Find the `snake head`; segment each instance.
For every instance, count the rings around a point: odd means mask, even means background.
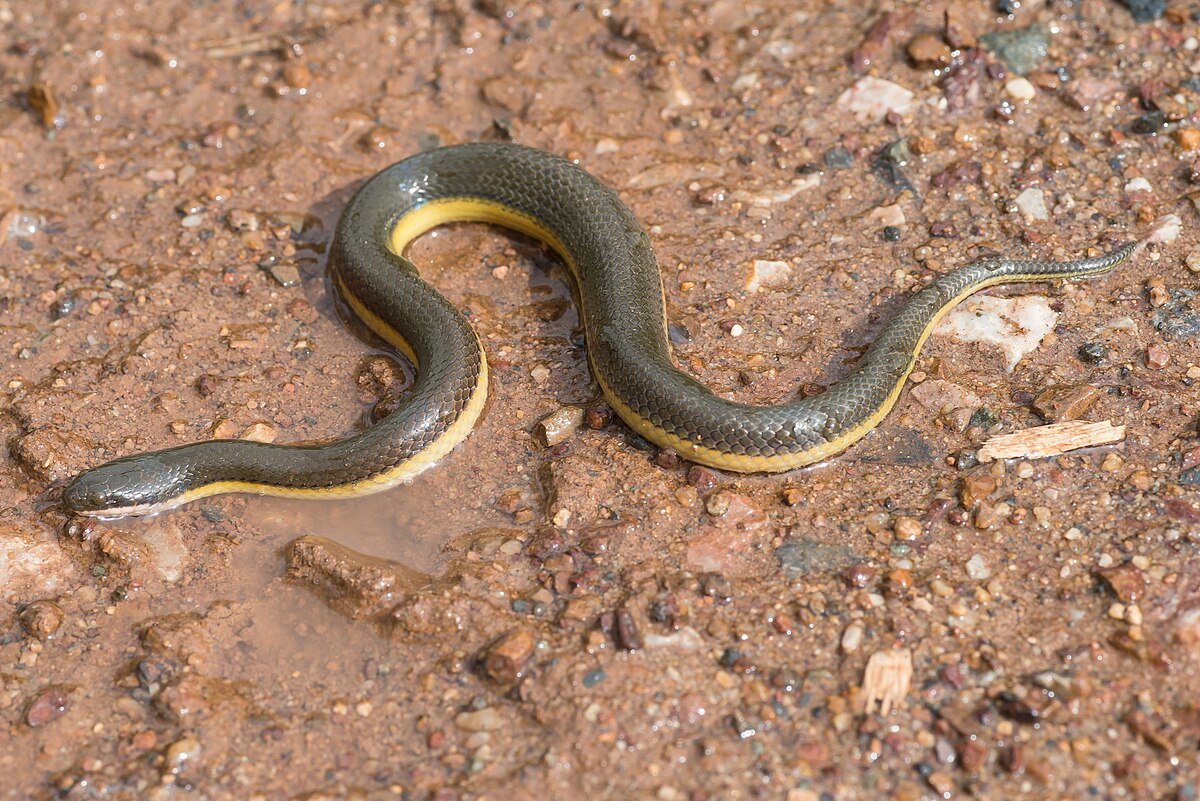
[[[62,498],[67,509],[81,515],[110,518],[154,514],[168,507],[164,500],[176,497],[181,490],[179,473],[154,454],[145,454],[117,460],[79,474],[64,490]]]

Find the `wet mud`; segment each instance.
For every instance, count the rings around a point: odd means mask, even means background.
[[[659,799],[1193,799],[1200,790],[1200,348],[1200,115],[1200,27],[1189,3],[1056,2],[919,4],[631,2],[31,3],[0,0],[0,692],[0,799]],[[96,523],[67,516],[57,497],[77,471],[117,456],[218,436],[296,442],[346,435],[402,399],[413,369],[345,316],[325,279],[325,248],[349,194],[382,166],[424,148],[482,139],[515,141],[568,156],[618,190],[650,232],[661,266],[677,362],[722,395],[760,404],[818,392],[847,373],[892,313],[931,277],[984,256],[1073,259],[1158,233],[1133,261],[1097,280],[1001,288],[967,301],[928,342],[894,412],[864,441],[823,465],[777,476],[723,474],[653,447],[616,421],[591,379],[565,269],[537,242],[480,225],[453,225],[417,241],[409,255],[479,330],[492,369],[490,404],[472,437],[415,483],[366,499],[310,503],[239,496],[210,499],[154,518]]]

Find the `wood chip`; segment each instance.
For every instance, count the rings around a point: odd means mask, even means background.
[[[862,694],[865,712],[871,712],[876,702],[880,704],[880,713],[886,716],[892,708],[900,707],[911,687],[913,673],[912,652],[908,649],[886,649],[872,654],[867,663],[862,684]]]
[[[1073,420],[1025,429],[1021,431],[989,438],[978,451],[979,462],[989,462],[995,459],[1026,458],[1031,459],[1055,456],[1075,449],[1105,445],[1123,441],[1125,434],[1125,426],[1114,426],[1111,421],[1091,422]]]

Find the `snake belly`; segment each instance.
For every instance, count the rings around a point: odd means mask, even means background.
[[[591,370],[608,402],[626,423],[645,438],[694,462],[738,472],[778,472],[810,464],[842,451],[877,425],[893,406],[926,338],[941,317],[967,295],[994,284],[1089,276],[1107,272],[1131,255],[1133,244],[1095,258],[1066,262],[987,260],[939,276],[912,297],[873,342],[853,372],[820,395],[774,406],[754,406],[725,400],[673,365],[669,348],[661,276],[646,232],[617,194],[573,163],[539,150],[511,144],[479,143],[441,148],[416,155],[383,169],[360,188],[339,219],[329,255],[331,281],[358,317],[415,363],[418,373],[405,404],[377,424],[354,436],[317,445],[280,445],[231,440],[203,442],[122,458],[83,472],[64,489],[64,504],[75,513],[111,517],[152,513],[217,493],[240,492],[317,498],[366,494],[403,482],[434,464],[468,435],[482,411],[487,393],[487,362],[478,337],[461,313],[418,275],[417,267],[401,255],[412,240],[439,224],[467,221],[492,222],[540,239],[559,253],[576,281]]]

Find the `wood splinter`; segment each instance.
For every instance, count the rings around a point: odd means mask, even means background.
[[[989,438],[979,450],[977,455],[980,462],[986,463],[998,459],[1024,458],[1033,459],[1056,456],[1072,450],[1111,444],[1123,441],[1125,437],[1125,425],[1114,426],[1110,421],[1093,422],[1071,420],[1026,429]]]

